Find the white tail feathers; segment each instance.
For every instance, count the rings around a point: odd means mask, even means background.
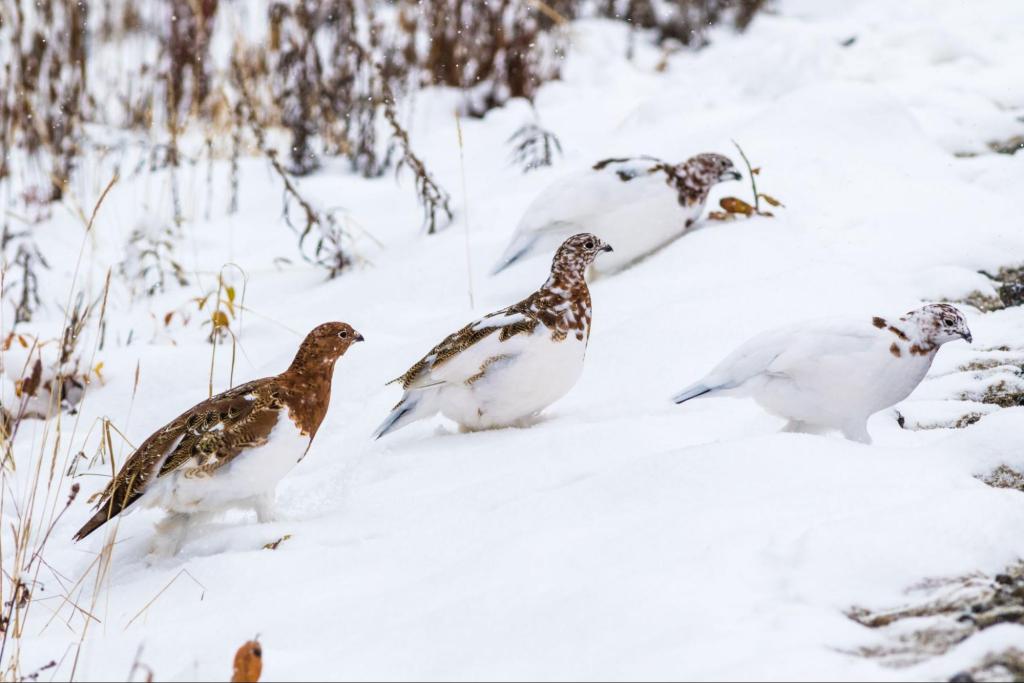
[[[685,389],[673,397],[673,401],[678,404],[714,391],[714,388],[708,387],[702,383],[697,383]]]
[[[374,438],[378,439],[391,432],[402,428],[411,423],[430,416],[437,412],[434,399],[436,392],[429,389],[407,391],[399,402],[388,416],[374,432]]]
[[[491,276],[496,275],[517,261],[532,250],[538,239],[538,235],[518,235],[504,252],[501,258],[491,271]]]

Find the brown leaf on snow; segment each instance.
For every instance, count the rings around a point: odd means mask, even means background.
[[[41,384],[42,366],[41,360],[37,359],[32,368],[30,376],[24,379],[21,386],[22,393],[26,394],[29,396],[35,396]]]
[[[263,546],[263,549],[276,550],[283,542],[288,540],[291,538],[291,534],[286,534],[275,541],[268,543]]]
[[[710,211],[708,215],[708,220],[714,220],[723,221],[731,219],[731,215],[726,212],[722,211]]]
[[[754,209],[751,205],[740,199],[733,197],[724,197],[719,202],[720,206],[727,212],[731,214],[739,214],[749,216],[753,215]]]
[[[771,196],[764,193],[759,193],[759,197],[764,200],[769,204],[774,207],[781,207],[785,208],[785,206],[782,202],[775,198]]]
[[[243,644],[237,651],[234,658],[233,673],[231,679],[232,683],[258,683],[262,672],[262,648],[258,640],[250,640]]]

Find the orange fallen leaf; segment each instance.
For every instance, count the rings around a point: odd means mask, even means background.
[[[772,206],[777,207],[786,207],[783,203],[777,199],[771,196],[760,192],[758,196]]]
[[[728,220],[732,217],[727,212],[721,211],[710,211],[707,217],[711,220],[716,220],[721,221]]]
[[[724,197],[719,202],[720,206],[726,211],[731,214],[739,214],[749,216],[754,213],[754,209],[751,205],[740,199],[733,197]]]
[[[232,683],[258,683],[262,672],[262,648],[258,640],[250,640],[243,644],[236,652],[233,665]]]

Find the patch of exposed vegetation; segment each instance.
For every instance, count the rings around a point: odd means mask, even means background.
[[[130,234],[125,251],[125,257],[119,265],[118,270],[135,293],[142,292],[148,297],[166,291],[169,282],[174,279],[181,288],[188,285],[184,267],[180,264],[175,255],[175,235],[171,226],[155,223],[141,222]]]
[[[525,173],[544,167],[552,166],[556,156],[562,156],[562,148],[558,137],[552,132],[534,123],[528,123],[519,128],[506,142],[512,146],[511,162],[520,168]]]
[[[941,429],[963,429],[980,421],[984,414],[977,412],[972,412],[963,415],[956,419],[950,421],[923,423],[919,422],[908,427],[906,419],[902,414],[898,413],[897,422],[901,428],[913,431]]]
[[[1024,149],[1024,135],[1018,135],[1002,140],[992,140],[987,145],[988,149],[995,153],[1012,155]],[[953,155],[958,158],[974,158],[982,155],[982,152],[965,150],[956,152]]]
[[[988,147],[993,151],[1002,154],[1012,155],[1024,149],[1024,135],[1016,135],[1004,140],[995,140],[988,143]]]
[[[1024,358],[1018,357],[1013,358],[988,358],[975,360],[960,366],[958,370],[966,372],[984,372],[999,368],[1004,368],[1017,367],[1024,371]]]
[[[1018,306],[1024,304],[1024,266],[1001,267],[996,274],[982,273],[985,275],[1001,283],[997,291],[999,299],[1005,307]]]
[[[965,428],[978,422],[983,417],[982,413],[973,412],[964,415],[959,418],[949,427],[959,429]]]
[[[608,0],[597,4],[598,13],[608,18],[626,21],[634,27],[653,30],[655,38],[659,44],[672,43],[698,47],[708,44],[709,29],[716,24],[732,25],[737,31],[744,31],[765,4],[765,0],[675,0],[661,4],[655,0]],[[564,13],[563,5],[569,4],[564,2],[551,3]]]
[[[960,396],[960,400],[970,400],[994,405],[1004,408],[1024,406],[1024,385],[1019,382],[1010,382],[1004,379],[989,385],[982,393],[970,392],[963,392]]]
[[[1014,469],[1004,464],[1000,464],[996,469],[985,475],[978,475],[977,478],[991,487],[1000,488],[1012,488],[1020,491],[1024,491],[1024,473]]]
[[[892,644],[862,648],[856,652],[862,656],[881,659],[884,664],[896,667],[913,665],[925,659],[943,654],[975,634],[997,624],[1010,623],[1024,624],[1024,563],[1017,563],[1004,572],[991,577],[978,573],[950,579],[928,580],[912,590],[928,592],[931,596],[918,604],[878,611],[856,606],[847,611],[848,617],[871,629],[894,629]],[[1002,660],[988,663],[984,662],[970,672],[996,669]]]
[[[977,378],[999,374],[1003,377],[997,381],[988,385],[983,391],[965,391],[960,394],[959,399],[984,403],[1004,408],[1020,406],[1024,405],[1024,358],[1016,357],[1008,358],[983,358],[974,360],[959,367],[961,371],[974,373]],[[1007,379],[1008,370],[1013,372],[1023,380]],[[978,419],[974,419],[966,424],[971,424]],[[969,414],[963,417],[968,418]]]
[[[1024,680],[1024,651],[1016,648],[1010,648],[998,653],[991,653],[985,656],[979,664],[967,670],[958,673],[949,679],[953,683],[967,683],[989,681],[1019,681]]]
[[[962,303],[973,307],[982,312],[990,312],[1024,304],[1024,266],[1006,266],[1001,268],[994,274],[984,271],[979,272],[998,284],[995,296],[978,291],[972,292],[963,298],[951,303]]]
[[[987,313],[1006,308],[998,296],[987,295],[979,291],[974,291],[961,299],[950,302],[953,303],[961,303],[972,307],[984,313]]]
[[[920,424],[915,428],[922,429],[963,429],[976,423],[984,417],[984,413],[968,413],[965,415],[960,416],[951,422],[938,422],[926,424]]]

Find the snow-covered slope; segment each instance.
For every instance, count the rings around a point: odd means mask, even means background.
[[[182,171],[187,235],[177,251],[193,285],[135,301],[114,277],[102,360],[105,385],[91,387],[78,417],[65,419],[60,455],[97,451],[100,417],[107,417],[135,443],[206,394],[211,349],[190,299],[216,289],[216,273],[230,261],[248,273],[235,382],[283,370],[305,331],[330,318],[349,322],[368,338],[339,361],[331,410],[308,456],[278,490],[282,522],[262,526],[240,512],[204,528],[175,559],[148,566],[143,560],[155,515],[143,511],[122,520],[112,565],[76,665],[77,679],[123,678],[137,655],[162,680],[226,679],[235,647],[259,633],[267,679],[765,678],[911,679],[949,676],[985,653],[969,643],[936,663],[895,671],[850,653],[880,637],[843,615],[848,606],[899,604],[904,588],[927,577],[1000,569],[1024,553],[1024,494],[988,487],[973,477],[1003,462],[1024,468],[1024,408],[998,409],[967,429],[902,430],[890,411],[870,420],[875,446],[777,432],[782,424],[748,402],[717,398],[674,407],[668,396],[707,371],[728,349],[765,328],[825,315],[898,315],[925,302],[993,290],[979,270],[1024,261],[1024,156],[987,154],[986,142],[1021,133],[1024,110],[1024,5],[1014,1],[784,0],[741,36],[715,31],[710,48],[668,57],[640,41],[634,61],[626,61],[623,24],[576,22],[562,80],[543,86],[535,106],[542,124],[559,135],[565,154],[554,167],[523,175],[508,164],[505,140],[534,114],[516,101],[478,121],[461,120],[465,164],[459,161],[455,92],[419,94],[410,134],[457,204],[456,222],[439,236],[423,237],[408,177],[363,180],[330,166],[300,186],[324,205],[343,206],[358,232],[362,264],[331,282],[297,257],[296,239],[280,219],[281,187],[258,159],[242,164],[241,212],[225,217],[228,167],[215,167],[212,218],[206,221],[205,167]],[[706,224],[641,264],[593,285],[594,322],[584,374],[577,387],[531,428],[460,435],[439,417],[374,443],[369,436],[400,393],[384,385],[450,331],[531,291],[544,280],[546,263],[537,259],[490,279],[486,274],[531,198],[559,175],[606,157],[648,154],[677,161],[704,150],[736,156],[734,138],[761,170],[758,187],[786,203],[774,217]],[[89,237],[63,209],[37,234],[54,263],[47,302],[64,301],[83,238],[85,263],[79,284],[95,296],[139,219],[167,209],[169,187],[145,176],[116,184]],[[83,494],[60,523],[47,549],[46,596],[27,627],[21,660],[27,672],[56,659],[55,679],[69,677],[84,618],[55,595],[92,605],[91,565],[102,537],[74,546],[69,538],[88,512]],[[1014,308],[984,315],[966,310],[976,342],[943,347],[931,376],[904,404],[920,420],[948,418],[951,399],[973,380],[956,369],[996,346],[1024,346],[1024,313]],[[84,168],[78,194],[89,207],[112,172],[108,161]],[[18,435],[19,450],[31,456],[54,432],[35,420]],[[216,359],[215,388],[227,388],[231,354],[222,345]],[[79,479],[86,495],[102,487],[109,464]],[[30,472],[21,467],[8,500],[26,500]],[[993,647],[1024,637],[1020,626],[986,635]],[[192,310],[192,323],[162,324],[168,310]],[[748,197],[747,188],[730,183],[712,192],[711,206],[725,193]],[[291,534],[275,551],[262,545]]]

